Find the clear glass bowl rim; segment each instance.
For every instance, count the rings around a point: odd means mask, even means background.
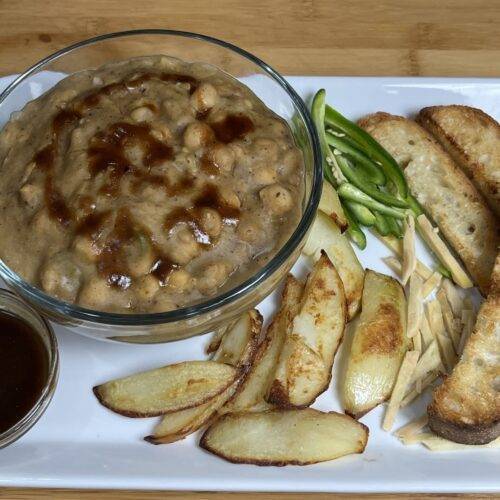
[[[140,326],[170,323],[195,317],[215,310],[236,300],[257,286],[276,271],[300,243],[312,223],[320,199],[322,183],[322,165],[320,143],[312,120],[305,104],[288,82],[275,70],[256,56],[230,43],[209,36],[191,32],[165,29],[139,29],[104,34],[78,42],[51,54],[29,68],[12,82],[0,95],[0,105],[21,82],[48,64],[77,49],[110,39],[146,35],[166,35],[190,38],[217,45],[234,52],[258,66],[285,90],[304,122],[312,145],[313,173],[310,197],[297,227],[286,243],[266,265],[250,278],[239,285],[206,301],[171,311],[159,313],[124,314],[99,311],[85,308],[65,302],[48,295],[38,288],[28,283],[6,266],[0,258],[0,274],[8,283],[12,282],[27,298],[47,309],[68,315],[75,319],[108,325]]]
[[[20,420],[11,427],[0,434],[0,449],[8,445],[17,440],[29,430],[30,430],[43,414],[51,401],[57,384],[59,372],[59,354],[56,336],[49,322],[36,310],[28,304],[27,304],[16,294],[8,290],[0,289],[0,294],[16,301],[22,308],[27,309],[34,315],[39,318],[49,340],[48,350],[50,353],[50,363],[49,363],[46,383],[37,400],[27,414]]]

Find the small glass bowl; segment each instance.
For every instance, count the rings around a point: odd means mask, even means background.
[[[49,323],[32,308],[10,291],[0,289],[0,311],[17,317],[24,322],[29,324],[41,339],[46,350],[48,362],[48,372],[45,384],[40,395],[31,410],[19,421],[12,427],[0,434],[0,448],[7,446],[18,439],[28,431],[38,420],[45,411],[49,404],[53,396],[57,384],[59,369],[59,357],[56,337]]]
[[[215,65],[247,85],[264,103],[289,124],[304,157],[305,169],[305,194],[303,200],[298,200],[302,205],[302,218],[288,240],[274,256],[252,276],[228,291],[201,303],[162,313],[138,314],[117,314],[87,309],[58,300],[25,281],[0,260],[0,277],[18,294],[35,308],[52,320],[69,328],[78,333],[95,338],[137,343],[167,342],[214,330],[263,300],[277,285],[297,260],[314,218],[321,194],[322,180],[321,151],[317,134],[305,104],[284,78],[260,59],[238,47],[210,37],[194,33],[166,30],[136,30],[99,36],[65,48],[40,61],[16,79],[0,96],[0,128],[8,121],[10,114],[22,108],[28,102],[45,92],[61,79],[74,72],[96,67],[112,61],[148,55],[163,54],[193,62],[197,61]]]

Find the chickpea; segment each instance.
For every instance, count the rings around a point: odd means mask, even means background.
[[[272,166],[268,165],[262,165],[264,166],[256,167],[253,172],[252,176],[256,184],[263,186],[275,183],[277,180],[277,175],[275,170]]]
[[[256,244],[260,242],[263,238],[264,234],[262,229],[258,223],[247,219],[242,219],[238,225],[236,232],[240,239],[248,243],[252,244]]]
[[[199,222],[202,229],[208,235],[213,238],[217,238],[220,234],[222,230],[222,219],[220,215],[216,210],[209,208],[202,208],[199,215]]]
[[[93,308],[111,307],[115,309],[126,308],[130,308],[130,303],[129,294],[125,291],[121,289],[112,287],[107,283],[106,279],[97,276],[93,276],[85,283],[80,292],[78,298],[78,303],[84,307]]]
[[[73,242],[73,247],[75,251],[90,261],[95,261],[99,253],[99,249],[95,243],[87,236],[76,236]]]
[[[235,154],[233,149],[229,146],[222,144],[216,144],[211,147],[208,154],[211,158],[217,167],[222,171],[230,173],[235,163]]]
[[[289,191],[280,184],[273,184],[262,189],[259,193],[259,195],[265,208],[270,210],[274,214],[280,215],[290,210],[293,204],[293,200]]]
[[[161,68],[170,72],[175,72],[180,70],[179,65],[180,67],[180,61],[177,59],[173,57],[167,56],[162,55],[159,59],[158,63]]]
[[[52,219],[44,209],[40,209],[34,216],[31,222],[33,226],[35,231],[41,234],[46,234],[50,235],[52,234],[61,232],[61,225]]]
[[[186,291],[191,289],[192,285],[193,279],[190,273],[183,269],[178,269],[171,272],[168,278],[168,286],[173,288],[180,292]]]
[[[299,170],[301,157],[301,153],[294,149],[290,149],[284,154],[279,170],[280,175],[285,179],[286,179],[291,175],[295,173]]]
[[[174,309],[177,307],[175,303],[169,297],[164,290],[160,289],[154,297],[151,306],[151,312],[166,312]]]
[[[237,143],[233,143],[229,145],[229,146],[232,150],[237,161],[242,161],[247,155],[247,153],[242,145]]]
[[[132,277],[139,277],[148,274],[154,262],[154,255],[150,244],[149,243],[147,238],[143,235],[139,235],[135,240],[125,247],[126,257],[128,265],[129,271]]]
[[[169,254],[170,259],[178,264],[183,265],[187,264],[201,252],[201,248],[190,229],[185,227],[177,231],[177,232],[171,239],[171,248]]]
[[[278,144],[274,140],[265,138],[259,138],[254,141],[253,148],[257,153],[259,157],[271,163],[276,162],[278,158],[279,150]]]
[[[156,122],[153,126],[150,133],[156,140],[164,142],[171,142],[173,139],[173,134],[170,128],[165,124],[161,122]]]
[[[38,207],[41,203],[43,198],[43,190],[40,185],[30,184],[28,183],[23,185],[20,189],[20,195],[23,200],[30,208],[34,209]]]
[[[133,120],[137,122],[148,122],[152,120],[154,118],[155,114],[150,108],[145,106],[141,106],[133,110],[130,115]]]
[[[44,265],[41,270],[40,277],[40,281],[43,289],[51,295],[70,302],[74,302],[78,293],[81,283],[81,270],[71,259],[69,255],[64,253],[53,255]]]
[[[140,300],[145,301],[152,299],[159,289],[160,285],[158,281],[154,276],[150,275],[146,275],[141,278],[134,284],[135,292]]]
[[[203,270],[200,276],[196,281],[196,285],[199,291],[204,294],[208,294],[212,292],[221,285],[226,280],[230,273],[230,267],[225,263],[221,262],[217,262],[209,265]]]
[[[223,203],[232,208],[238,209],[242,206],[239,198],[235,191],[228,186],[223,186],[219,187],[219,194],[221,199]]]
[[[190,149],[195,150],[207,145],[213,140],[213,132],[211,128],[207,125],[203,123],[199,122],[193,122],[187,126],[183,136],[184,145]]]
[[[214,107],[217,102],[218,96],[217,91],[214,86],[209,83],[201,83],[192,95],[190,99],[191,104],[197,112],[203,112],[208,110]]]

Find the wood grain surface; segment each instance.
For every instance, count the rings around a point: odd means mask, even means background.
[[[317,75],[404,75],[439,76],[500,76],[500,1],[494,0],[171,0],[0,0],[0,75],[21,71],[41,58],[71,43],[102,33],[137,28],[166,28],[200,32],[229,41],[254,53],[284,74]],[[113,499],[222,500],[345,499],[347,495],[313,495],[147,492],[9,489],[0,489],[0,498],[23,500],[34,498],[56,499]],[[414,498],[456,498],[458,495],[415,495]],[[369,495],[362,498],[403,498],[407,495]],[[491,498],[491,494],[465,497],[482,499]]]
[[[284,74],[347,75],[500,76],[500,1],[496,0],[16,0],[0,0],[0,72],[4,74],[18,72],[50,53],[76,41],[107,32],[139,28],[167,28],[200,32],[230,41],[256,54]]]
[[[273,500],[346,500],[354,497],[366,500],[397,500],[410,498],[421,500],[454,500],[458,499],[475,500],[491,500],[493,495],[428,494],[411,495],[393,494],[389,495],[385,494],[354,495],[318,493],[314,494],[256,493],[228,493],[194,492],[158,492],[114,490],[116,491],[88,490],[49,489],[37,490],[10,488],[0,489],[0,498],[12,500],[29,500],[33,498],[51,500],[145,500]]]

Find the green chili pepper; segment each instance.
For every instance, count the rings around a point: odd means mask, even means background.
[[[337,162],[326,141],[325,124],[325,101],[326,93],[324,89],[320,89],[314,97],[311,107],[311,114],[316,127],[322,151],[323,171],[329,175],[328,179],[335,187],[346,181],[344,176],[338,167]]]
[[[379,211],[381,213],[392,216],[399,219],[404,219],[408,214],[408,210],[387,206],[374,199],[350,183],[344,183],[337,188],[338,195],[343,199],[347,199],[361,204],[373,210]]]
[[[350,237],[358,247],[363,251],[366,247],[366,239],[365,235],[347,206],[344,206],[344,210],[348,223],[347,232]]]
[[[339,167],[346,179],[351,183],[368,195],[383,204],[386,204],[402,208],[407,208],[408,204],[403,200],[396,197],[390,194],[379,190],[375,185],[364,179],[362,175],[354,169],[349,161],[341,155],[335,155]]]
[[[343,206],[347,206],[355,219],[361,224],[368,227],[373,226],[376,222],[376,216],[365,206],[349,200],[343,200]]]
[[[377,185],[383,186],[386,182],[386,177],[380,167],[367,157],[364,153],[353,147],[347,142],[344,139],[327,132],[326,137],[327,143],[337,149],[341,152],[346,154],[365,171],[371,182],[373,182]]]
[[[324,111],[324,119],[327,126],[331,126],[341,130],[358,143],[362,147],[365,154],[373,160],[379,162],[381,167],[387,178],[393,181],[396,186],[401,197],[405,199],[408,195],[408,187],[405,178],[401,169],[397,163],[387,151],[374,139],[369,134],[354,123],[347,119],[334,109],[327,105]]]
[[[377,230],[382,236],[386,236],[389,234],[390,230],[389,228],[388,217],[387,217],[379,212],[375,211],[374,213],[375,219],[375,226]]]
[[[389,233],[397,237],[398,238],[402,238],[403,236],[403,232],[402,228],[399,223],[395,218],[388,216],[386,216],[386,220],[388,225],[389,231]]]
[[[406,199],[407,202],[411,210],[412,210],[416,217],[424,213],[419,203],[414,196],[409,193]]]

